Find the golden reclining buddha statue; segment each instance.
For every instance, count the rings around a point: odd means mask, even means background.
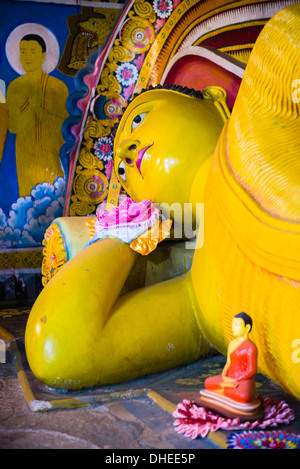
[[[76,389],[128,380],[190,362],[211,353],[212,347],[225,354],[230,341],[232,316],[243,310],[253,318],[252,338],[258,349],[258,370],[276,382],[286,391],[300,399],[300,365],[293,354],[300,337],[300,160],[299,156],[300,104],[295,93],[295,84],[300,78],[300,4],[295,4],[280,11],[267,23],[256,42],[247,66],[231,116],[224,115],[220,97],[213,87],[200,97],[186,95],[174,90],[153,89],[143,92],[129,104],[122,118],[115,137],[115,168],[125,167],[124,189],[133,200],[139,202],[148,199],[156,203],[180,203],[183,208],[190,206],[195,217],[197,203],[204,203],[204,243],[195,252],[191,269],[184,275],[119,296],[123,286],[139,254],[128,243],[116,237],[108,237],[90,244],[67,262],[47,284],[37,299],[29,316],[25,337],[25,345],[29,364],[36,377],[53,388]]]

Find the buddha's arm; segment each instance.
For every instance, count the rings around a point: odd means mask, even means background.
[[[228,376],[228,374],[230,366],[230,359],[227,361],[221,375],[222,379],[222,383],[221,381],[220,386],[222,388],[234,388],[238,386],[236,379],[233,378]]]
[[[230,358],[228,355],[226,363],[222,371],[222,374],[221,375],[223,379],[227,377],[230,366]]]
[[[6,103],[1,103],[0,101],[0,162],[1,164],[5,144],[7,132],[8,122],[8,108]]]
[[[113,305],[118,297],[138,254],[129,247],[131,246],[116,238],[107,238],[95,242],[88,247],[82,250],[68,261],[57,273],[46,286],[38,298],[35,304],[35,308],[40,309],[40,302],[46,307],[53,303],[56,311],[69,310],[73,313],[79,310],[86,310],[90,307],[97,312],[97,325],[102,328],[105,324],[108,318]],[[87,315],[83,320],[85,324]]]
[[[133,265],[137,255],[128,245],[116,238],[102,240],[94,243],[67,262],[49,282],[39,296],[31,311],[26,329],[25,340],[26,351],[29,364],[35,376],[50,386],[59,388],[78,389],[82,387],[117,382],[185,363],[209,352],[210,348],[200,331],[196,319],[192,285],[188,275],[155,285],[137,290],[119,298],[119,293]]]
[[[229,344],[227,355],[227,360],[222,372],[221,377],[222,377],[222,381],[220,384],[220,385],[222,388],[226,388],[230,387],[231,388],[235,388],[237,385],[236,380],[233,378],[228,376],[228,373],[231,365],[231,361],[230,357],[232,350],[232,344]]]
[[[21,90],[19,86],[13,82],[8,86],[7,93],[7,103],[9,111],[8,129],[12,133],[17,133],[22,130],[28,126],[28,121],[31,117],[32,111],[30,107],[29,96],[26,96]]]
[[[42,105],[39,113],[45,113],[49,115],[53,119],[57,119],[62,120],[66,119],[67,115],[66,103],[68,98],[68,90],[65,84],[59,80],[52,77],[47,77],[47,80],[44,92],[44,97]]]
[[[227,360],[222,372],[222,378],[225,380],[231,381],[232,379],[233,378],[228,378],[228,375],[227,377],[231,364],[231,353],[233,352],[234,348],[234,342],[230,342],[228,347],[227,356]]]

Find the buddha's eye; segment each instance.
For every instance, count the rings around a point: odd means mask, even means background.
[[[134,119],[133,118],[132,127],[132,131],[136,128],[142,123],[145,118],[147,114],[146,112],[144,113],[143,113],[136,115]]]
[[[126,174],[126,169],[124,161],[121,161],[118,168],[118,172],[121,179],[125,182],[127,181]]]

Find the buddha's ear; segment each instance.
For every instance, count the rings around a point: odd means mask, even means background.
[[[230,111],[227,104],[228,100],[227,94],[225,90],[221,87],[215,86],[209,86],[202,90],[202,94],[204,99],[209,99],[213,101],[221,116],[225,123],[227,121],[230,116]]]

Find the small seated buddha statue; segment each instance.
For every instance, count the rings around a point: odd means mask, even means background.
[[[257,347],[248,337],[252,327],[252,320],[250,316],[243,312],[234,316],[232,323],[232,330],[235,338],[229,344],[227,356],[227,360],[221,375],[219,375],[207,378],[204,383],[205,389],[200,391],[201,398],[199,403],[203,406],[215,410],[228,417],[238,417],[244,420],[251,420],[259,418],[262,414],[262,401],[255,396],[255,376],[257,372]]]

